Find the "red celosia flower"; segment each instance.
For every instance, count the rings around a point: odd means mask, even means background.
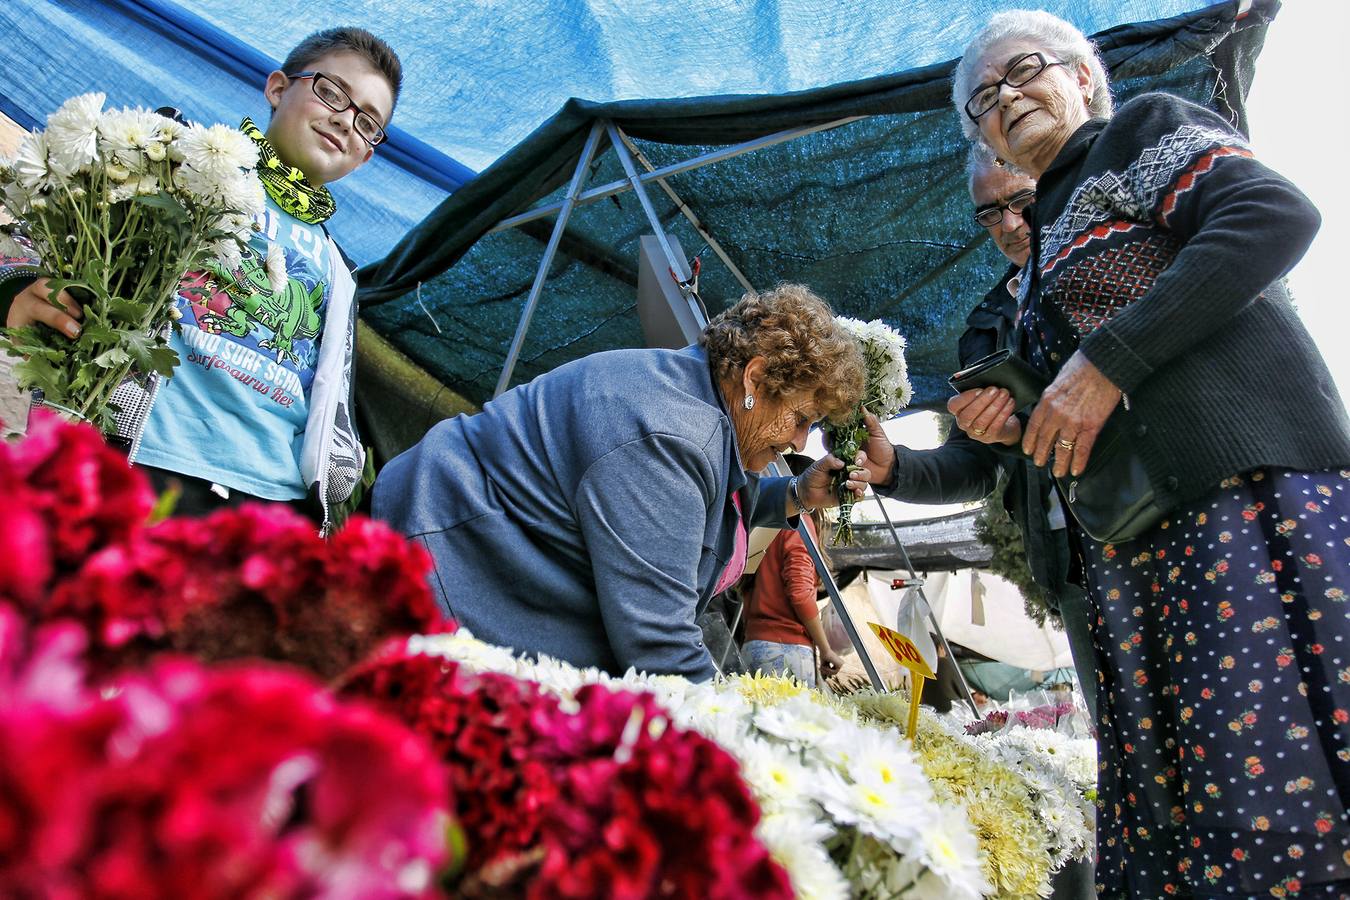
[[[760,812],[739,774],[738,763],[715,743],[696,733],[677,730],[651,696],[612,691],[594,684],[578,691],[579,710],[555,722],[556,759],[565,764],[559,774],[560,798],[546,812],[541,836],[547,851],[539,878],[531,886],[531,898],[696,896],[714,898],[792,897],[789,879],[752,834]]]
[[[473,674],[442,658],[392,651],[357,668],[343,681],[342,695],[368,697],[428,739],[449,770],[455,817],[467,840],[466,868],[470,874],[513,858],[537,845],[541,811],[555,801],[557,790],[553,780],[553,767],[541,758],[539,749],[557,714],[557,701],[529,683],[498,674]]]
[[[4,704],[0,714],[0,879],[11,896],[116,898],[360,896],[378,898],[434,895],[436,872],[446,861],[445,777],[424,743],[395,721],[366,708],[341,704],[303,677],[279,670],[241,669],[210,673],[182,660],[158,664],[144,676],[125,679],[110,699],[89,698],[81,709],[58,711],[36,704]]]
[[[88,555],[124,537],[143,523],[153,505],[153,494],[143,474],[132,470],[122,455],[107,446],[97,431],[88,425],[72,425],[55,416],[38,412],[33,417],[27,434],[20,442],[0,442],[0,600],[12,600],[28,610],[41,603],[54,582],[80,565]]]
[[[252,504],[220,511],[202,519],[170,519],[94,556],[78,574],[58,587],[50,604],[51,614],[76,618],[88,626],[96,643],[96,665],[102,670],[139,661],[156,651],[173,648],[209,661],[256,657],[294,663],[327,678],[334,678],[391,637],[453,629],[439,614],[426,580],[431,560],[422,548],[407,541],[382,524],[358,516],[331,540],[320,539],[311,522],[283,506]]]

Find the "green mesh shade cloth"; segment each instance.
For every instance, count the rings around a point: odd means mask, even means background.
[[[950,103],[952,61],[880,77],[789,94],[595,103],[573,99],[534,133],[442,203],[381,261],[360,270],[362,314],[369,326],[463,401],[479,404],[491,396],[554,221],[550,218],[488,235],[501,219],[561,197],[595,119],[613,120],[655,167],[784,130],[863,116],[857,121],[673,176],[668,182],[756,288],[782,281],[805,282],[847,316],[884,319],[907,337],[916,405],[937,406],[949,395],[945,377],[956,368],[956,343],[966,316],[1007,264],[971,216],[964,169],[967,146]],[[639,238],[652,230],[631,191],[574,210],[513,374],[516,385],[593,351],[644,345],[635,308]],[[1162,90],[1208,105],[1245,131],[1244,101],[1264,33],[1279,4],[1260,0],[1243,14],[1233,2],[1161,20],[1115,27],[1094,36],[1109,68],[1117,103],[1143,91]],[[647,188],[665,229],[702,260],[701,292],[713,314],[740,296],[742,288],[664,192],[652,183]],[[597,185],[624,177],[619,161],[604,140],[586,184]],[[405,441],[412,436],[405,411],[432,398],[411,395],[399,405]],[[367,410],[381,398],[364,395]]]

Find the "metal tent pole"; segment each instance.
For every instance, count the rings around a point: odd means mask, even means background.
[[[803,517],[800,515],[796,530],[806,546],[833,606],[842,623],[849,638],[860,658],[873,689],[879,693],[888,691],[867,651],[866,647],[815,540]],[[791,472],[781,453],[776,464],[781,472]]]
[[[593,124],[564,199],[559,208],[558,216],[523,310],[502,371],[493,394],[494,399],[508,389],[528,328],[571,213],[577,204],[578,195],[604,130],[604,121],[596,120]]]
[[[721,245],[711,234],[696,214],[677,194],[664,177],[655,180],[698,233],[702,236],[709,247],[746,291],[752,291],[753,287],[747,278],[729,257]],[[655,171],[655,167],[625,133],[616,127],[616,130],[633,156],[649,173]]]
[[[658,168],[639,177],[641,184],[654,181],[810,134],[830,129],[862,119],[868,116],[851,116],[818,125],[782,131],[747,142],[727,147],[681,162]],[[500,231],[559,212],[564,202],[555,202],[502,220],[489,233]],[[628,190],[632,187],[630,179],[625,178],[586,190],[576,198],[577,204],[584,205]]]
[[[966,681],[953,652],[942,631],[931,605],[926,596],[922,579],[919,580],[918,594],[923,603],[932,627],[955,670],[962,695],[976,717],[979,718],[980,714]],[[901,553],[906,570],[913,576],[917,576],[903,542],[884,505],[882,497],[874,492],[874,496],[895,542]]]
[[[688,284],[691,277],[687,262],[675,254],[663,229],[658,215],[637,173],[632,159],[616,127],[611,122],[605,122],[611,142],[639,202],[653,229],[656,238],[681,289],[681,294],[689,305],[695,321],[702,327],[707,324],[698,300],[689,289]],[[697,340],[697,335],[692,339]]]

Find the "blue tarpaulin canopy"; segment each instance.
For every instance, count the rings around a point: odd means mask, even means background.
[[[970,219],[962,169],[965,149],[949,100],[951,63],[993,12],[1019,3],[866,0],[845,4],[781,0],[702,0],[690,3],[553,0],[446,5],[416,0],[354,0],[340,4],[278,0],[10,0],[0,8],[6,46],[0,110],[30,126],[75,92],[103,90],[113,104],[174,105],[204,122],[266,117],[259,89],[267,71],[306,33],[338,23],[360,24],[388,38],[405,61],[406,79],[393,139],[372,164],[335,186],[340,205],[331,230],[360,263],[364,321],[449,390],[475,403],[491,395],[552,225],[548,218],[485,237],[500,220],[559,197],[595,120],[613,121],[656,167],[779,131],[860,116],[856,121],[669,178],[669,185],[752,285],[805,281],[847,315],[885,318],[909,337],[917,400],[940,403],[965,316],[1002,267],[1001,257]],[[1244,128],[1243,100],[1275,1],[1205,3],[1201,0],[1057,0],[1038,4],[1098,36],[1119,99],[1147,89],[1166,89],[1211,106]],[[634,309],[638,239],[651,229],[629,192],[577,210],[552,269],[513,379],[517,383],[586,352],[643,343]],[[391,415],[370,434],[385,454],[418,437],[440,410],[429,380],[363,379],[364,408]],[[713,313],[741,294],[741,286],[665,192],[650,190],[662,222],[690,254],[703,252],[702,292]],[[614,153],[601,152],[588,175],[592,185],[623,177]]]

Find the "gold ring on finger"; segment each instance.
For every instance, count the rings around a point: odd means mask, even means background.
[[[1067,450],[1073,450],[1076,445],[1076,441],[1060,438],[1058,441],[1059,446]]]

